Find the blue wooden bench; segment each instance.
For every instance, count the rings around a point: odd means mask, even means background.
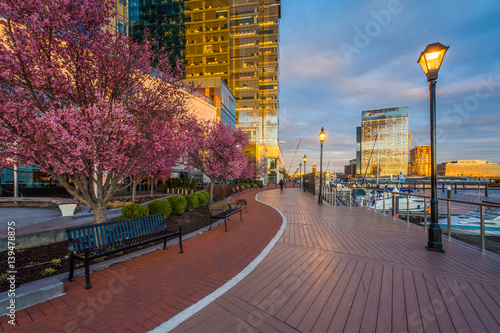
[[[163,214],[158,214],[132,219],[108,222],[99,224],[94,224],[71,228],[66,229],[69,246],[70,255],[69,260],[70,268],[68,280],[73,282],[75,259],[77,259],[84,262],[85,266],[86,290],[91,288],[90,277],[90,260],[96,258],[137,246],[149,243],[157,240],[164,239],[163,249],[166,248],[167,239],[175,236],[179,236],[180,253],[183,253],[182,246],[182,236],[181,223],[179,223],[179,230],[175,232],[167,232],[165,218]]]

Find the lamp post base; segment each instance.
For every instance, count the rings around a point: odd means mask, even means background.
[[[434,228],[431,226],[428,231],[429,235],[429,239],[426,248],[429,251],[444,253],[446,252],[443,248],[441,239],[442,239],[441,235],[441,231],[442,231],[440,227]]]

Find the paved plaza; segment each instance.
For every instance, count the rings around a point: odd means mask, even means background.
[[[429,252],[425,249],[426,233],[420,228],[363,208],[333,207],[318,204],[316,197],[290,186],[282,191],[274,189],[245,192],[238,195],[248,200],[248,213],[243,212],[243,221],[234,215],[228,223],[228,232],[224,232],[223,225],[184,241],[184,254],[179,254],[176,245],[91,273],[93,289],[84,290],[84,278],[79,276],[74,283],[64,282],[65,295],[16,312],[19,326],[12,327],[3,316],[0,322],[4,331],[31,332],[351,332],[500,332],[500,261],[496,256],[483,253],[457,241],[443,240],[446,254]]]

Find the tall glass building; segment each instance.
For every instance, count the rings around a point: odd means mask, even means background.
[[[379,176],[397,176],[401,173],[407,175],[409,141],[408,128],[408,106],[391,108],[362,111],[361,138],[361,174],[365,173],[370,176],[376,176],[377,172],[377,158],[379,163]]]
[[[355,174],[358,175],[362,174],[361,173],[361,127],[356,127],[356,157],[355,161],[356,165],[356,170]]]
[[[277,179],[280,166],[284,163],[280,158],[278,139],[278,68],[279,20],[281,16],[281,0],[130,0],[130,32],[139,39],[144,28],[148,28],[159,40],[158,48],[163,46],[171,52],[171,58],[181,60],[185,67],[187,81],[210,77],[220,77],[235,97],[236,111],[236,126],[246,132],[250,140],[247,154],[257,160],[267,161],[268,173],[266,177]]]

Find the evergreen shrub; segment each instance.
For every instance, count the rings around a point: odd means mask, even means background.
[[[172,214],[179,215],[183,214],[186,209],[187,203],[186,199],[182,196],[175,195],[167,198],[168,202],[169,202],[172,209]]]
[[[172,211],[169,201],[165,200],[155,200],[150,202],[149,202],[147,206],[151,215],[160,214],[164,214],[165,218],[168,218]]]
[[[122,207],[121,212],[120,219],[128,219],[146,216],[150,215],[149,214],[149,210],[147,206],[142,205],[132,203],[134,204],[129,204]]]
[[[199,206],[199,201],[198,196],[193,193],[191,194],[185,195],[184,197],[186,200],[187,204],[186,209],[190,211],[192,211]]]

